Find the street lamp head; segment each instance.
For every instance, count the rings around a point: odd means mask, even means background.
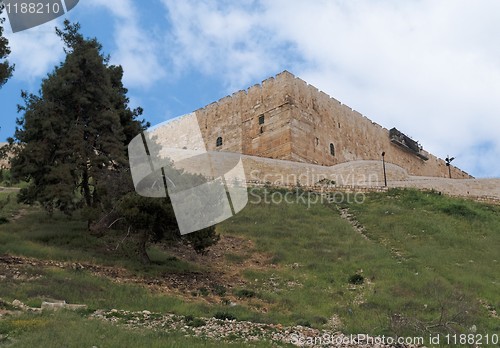
[[[385,155],[385,151],[383,152],[382,153],[382,157],[386,156]]]

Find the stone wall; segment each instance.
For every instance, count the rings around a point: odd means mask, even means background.
[[[385,160],[388,164],[392,163],[403,168],[411,175],[441,177],[448,177],[448,168],[443,160],[427,153],[429,159],[425,161],[391,143],[388,129],[384,128],[288,72],[284,71],[276,76],[263,81],[261,85],[252,86],[248,90],[235,93],[196,111],[195,115],[208,151],[221,151],[329,166],[357,160],[381,160],[381,153],[386,152]],[[452,165],[452,178],[470,178],[471,176]],[[192,129],[192,114],[189,118],[182,118],[175,121],[177,127],[185,121],[191,125],[177,129]],[[330,144],[334,145],[334,156],[330,152]],[[216,146],[219,136],[222,140],[222,145]],[[407,133],[412,130],[400,130]]]
[[[196,111],[196,115],[206,143],[207,151],[221,151],[234,152],[271,158],[290,159],[292,146],[290,130],[291,106],[286,92],[287,76],[279,77],[267,79],[260,85],[256,85],[245,91],[240,91]],[[223,142],[222,146],[216,146],[216,141],[220,136]],[[258,121],[263,116],[263,123]]]
[[[403,150],[399,147],[391,143],[388,130],[373,122],[356,111],[343,104],[289,73],[286,73],[289,80],[290,92],[292,100],[292,128],[293,160],[324,165],[332,165],[345,162],[359,160],[381,160],[381,155],[384,151],[386,162],[395,164],[406,169],[410,175],[444,177],[448,177],[448,169],[444,161],[426,152],[429,159],[425,161],[413,154]],[[471,178],[468,174],[457,168],[452,166],[452,178]],[[330,144],[334,145],[334,157],[330,153]]]
[[[10,168],[10,166],[9,159],[7,158],[3,159],[0,159],[0,169],[6,169]],[[4,142],[0,142],[0,148],[2,148],[4,146],[8,145],[8,143]],[[11,157],[10,155],[9,157]]]

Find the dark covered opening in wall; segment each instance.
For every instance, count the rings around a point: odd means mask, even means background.
[[[260,125],[264,124],[265,120],[265,118],[263,114],[259,116],[259,125]]]

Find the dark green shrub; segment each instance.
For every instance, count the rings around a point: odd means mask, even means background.
[[[209,295],[209,291],[208,289],[204,287],[200,287],[199,289],[198,287],[198,290],[201,296],[207,296]]]
[[[0,300],[0,309],[11,310],[15,310],[18,308],[11,304],[1,299]]]
[[[279,252],[276,252],[272,257],[270,260],[270,263],[274,265],[276,265],[282,262],[284,259],[285,258],[283,253]]]
[[[296,324],[302,326],[307,327],[311,327],[311,323],[307,320],[303,319],[298,319],[296,322]]]
[[[326,324],[328,321],[328,319],[324,317],[320,316],[316,316],[312,318],[312,322],[315,322],[313,323],[323,325]]]
[[[364,283],[364,277],[362,275],[358,274],[353,274],[355,275],[350,276],[348,280],[349,283],[355,285],[359,285]]]
[[[203,319],[197,318],[193,318],[192,320],[188,321],[186,319],[186,325],[192,327],[200,327],[206,325],[206,323]]]
[[[213,285],[213,289],[212,290],[214,294],[221,297],[225,295],[226,293],[226,288],[222,285],[218,284],[214,284],[216,285]]]
[[[455,216],[467,218],[473,218],[477,216],[477,212],[472,209],[465,204],[461,203],[452,203],[448,205],[441,208],[442,211],[447,214],[453,216]]]
[[[255,297],[256,294],[255,291],[247,289],[242,289],[238,290],[235,290],[234,293],[237,297],[242,298],[250,298]]]
[[[237,318],[232,314],[228,312],[217,312],[214,314],[214,318],[221,320],[236,320]]]

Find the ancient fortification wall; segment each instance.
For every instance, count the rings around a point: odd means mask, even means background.
[[[10,168],[9,158],[13,156],[9,155],[7,158],[0,159],[0,169],[6,169]],[[0,148],[9,144],[5,142],[0,142]]]
[[[291,116],[291,105],[286,99],[286,79],[271,78],[258,85],[253,86],[246,91],[240,91],[196,111],[197,116],[208,150],[218,150],[274,158],[291,159],[291,137],[289,124]],[[216,147],[217,137],[222,137],[223,142],[222,146]],[[264,123],[259,124],[259,117],[264,117]]]
[[[409,152],[403,150],[391,142],[388,129],[384,128],[288,72],[285,71],[246,90],[234,93],[195,112],[207,150],[234,152],[249,155],[329,166],[351,161],[364,160],[381,160],[381,153],[386,152],[385,161],[403,167],[410,175],[442,177],[448,177],[448,168],[443,160],[423,151],[429,159],[426,161]],[[471,178],[468,174],[452,166],[452,178]],[[334,145],[334,156],[330,151],[330,144]],[[182,125],[183,117],[175,122]],[[219,137],[222,141],[222,145],[216,143]],[[193,118],[186,118],[190,123]],[[406,133],[412,130],[401,130]]]
[[[381,155],[384,151],[386,162],[398,165],[406,169],[410,175],[448,177],[448,169],[444,160],[425,152],[428,158],[427,162],[391,143],[388,130],[373,122],[358,112],[343,104],[289,73],[285,72],[290,82],[293,110],[292,132],[293,160],[326,165],[332,165],[345,162],[359,160],[381,160]],[[452,166],[452,178],[471,178],[468,174],[457,168]],[[330,155],[330,144],[334,145],[335,156]]]

